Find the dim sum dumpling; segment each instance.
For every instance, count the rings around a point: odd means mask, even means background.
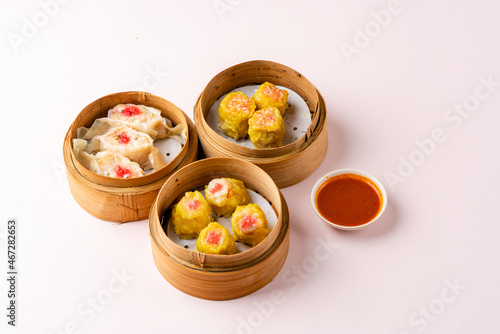
[[[119,104],[108,111],[108,118],[112,120],[116,120],[124,123],[136,130],[149,134],[154,140],[169,137],[174,137],[183,144],[186,142],[187,132],[183,124],[179,124],[173,128],[171,121],[161,116],[161,112],[157,109],[151,107],[147,107],[143,105],[125,104]]]
[[[106,151],[93,155],[83,150],[87,147],[87,141],[80,139],[74,139],[74,151],[75,155],[82,164],[91,171],[100,175],[117,178],[128,178],[144,176],[144,172],[138,163],[134,162],[120,154]]]
[[[77,138],[84,139],[91,139],[96,136],[106,133],[111,128],[125,125],[135,130],[148,134],[154,140],[169,137],[174,139],[184,145],[187,137],[187,130],[183,124],[179,124],[174,127],[171,121],[161,116],[161,112],[157,109],[141,105],[127,104],[119,104],[108,111],[108,117],[96,119],[90,128],[86,128],[82,127],[77,130]]]
[[[207,201],[218,216],[229,217],[234,211],[238,205],[244,205],[249,203],[249,196],[247,191],[243,182],[239,180],[231,178],[218,178],[210,181],[210,182],[205,188],[205,194]]]
[[[153,169],[158,170],[166,164],[164,157],[162,156],[157,147],[153,146],[153,139],[148,135],[125,126],[118,126],[120,127],[110,128],[105,134],[96,136],[93,137],[87,150],[98,152],[101,151],[108,151],[118,153],[137,163],[145,170]]]
[[[238,206],[235,211],[231,219],[231,225],[235,240],[250,245],[255,246],[264,240],[266,236],[270,233],[270,229],[267,228],[267,219],[265,213],[263,212],[258,204],[251,203],[244,206]]]
[[[200,232],[196,243],[196,247],[197,251],[209,254],[217,254],[228,255],[236,253],[236,245],[234,239],[229,231],[224,227],[216,222],[212,222]]]
[[[227,94],[221,102],[218,110],[219,116],[219,125],[218,127],[220,131],[236,140],[247,136],[248,128],[248,121],[255,111],[256,107],[254,101],[240,91]]]
[[[212,209],[203,196],[200,191],[195,191],[191,192],[186,192],[179,202],[172,208],[172,226],[175,233],[182,239],[191,239],[199,235],[199,234],[209,223],[213,221],[212,213]]]
[[[261,149],[278,147],[282,145],[283,139],[286,133],[286,128],[282,117],[278,109],[272,107],[257,110],[249,121],[249,128],[248,133],[251,141],[256,148]]]
[[[128,178],[135,177],[144,176],[145,174],[139,164],[134,162],[127,158],[117,153],[109,152],[98,152],[90,165],[90,170],[98,174],[110,177],[119,178]]]
[[[268,82],[261,84],[255,93],[252,98],[257,106],[257,109],[261,109],[270,107],[277,108],[280,112],[282,116],[288,107],[287,101],[288,95],[288,91],[280,89],[273,84]]]

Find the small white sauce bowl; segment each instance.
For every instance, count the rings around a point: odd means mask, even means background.
[[[369,174],[365,172],[359,170],[353,169],[339,169],[326,174],[317,181],[313,187],[311,194],[311,202],[314,209],[317,215],[324,221],[331,226],[343,230],[357,230],[365,227],[375,222],[384,212],[387,205],[387,194],[383,186],[376,178]],[[316,205],[316,194],[321,185],[330,178],[336,176],[343,174],[354,174],[362,176],[367,178],[371,180],[379,189],[382,196],[381,200],[382,202],[382,206],[378,214],[373,219],[366,223],[361,225],[351,226],[345,226],[336,224],[329,221],[320,214],[318,209]]]

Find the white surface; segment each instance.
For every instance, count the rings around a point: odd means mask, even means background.
[[[2,30],[1,68],[2,108],[2,167],[0,258],[6,268],[6,220],[11,216],[19,220],[18,255],[18,327],[10,328],[2,310],[1,333],[196,333],[422,333],[498,333],[500,329],[500,268],[498,264],[500,225],[499,129],[500,83],[499,3],[495,1],[401,1],[383,26],[377,25],[373,14],[387,9],[391,1],[226,1],[71,1],[53,10],[45,23],[39,1],[4,1],[0,14]],[[62,146],[64,135],[81,108],[105,94],[142,88],[174,102],[192,118],[192,107],[207,82],[220,71],[235,64],[254,59],[274,60],[297,70],[314,83],[324,96],[328,111],[328,153],[320,167],[307,180],[283,190],[291,214],[290,249],[286,263],[275,280],[256,293],[234,301],[215,302],[196,299],[177,290],[164,280],[153,264],[147,221],[119,225],[101,221],[84,212],[71,197],[63,170]],[[315,181],[330,170],[349,167],[364,170],[382,180],[391,200],[381,221],[361,231],[341,232],[326,225],[314,213],[308,196]],[[35,16],[45,26],[25,31],[27,37],[16,53],[8,37],[21,32]],[[420,165],[403,171],[404,181],[391,186],[384,174],[397,172],[402,160],[411,158]],[[450,113],[450,108],[478,101],[478,107],[466,117]],[[6,279],[0,279],[0,305],[7,305]],[[358,46],[349,63],[340,47]],[[371,38],[361,38],[358,29],[372,28]],[[426,143],[427,156],[418,154],[418,143]],[[487,87],[480,81],[489,77],[497,84]],[[134,278],[118,280],[114,277],[122,272]],[[226,3],[225,12],[218,12],[214,6]]]

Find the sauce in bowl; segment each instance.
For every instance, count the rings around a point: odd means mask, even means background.
[[[356,173],[345,172],[343,173],[331,173],[333,176],[325,176],[321,182],[319,181],[315,188],[313,204],[320,217],[331,225],[335,227],[347,229],[356,229],[374,221],[382,212],[385,207],[385,191],[381,190],[382,186],[377,185],[370,177],[361,175]]]

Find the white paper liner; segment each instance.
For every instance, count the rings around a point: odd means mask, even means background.
[[[308,107],[304,100],[296,93],[292,90],[282,86],[276,86],[280,89],[285,90],[289,93],[287,100],[289,107],[285,112],[283,118],[286,129],[286,133],[282,145],[287,145],[296,141],[307,132],[307,130],[311,122],[311,115]],[[218,110],[220,103],[226,95],[232,92],[240,91],[251,98],[260,85],[249,85],[240,87],[233,90],[219,98],[211,107],[206,118],[206,122],[213,130],[226,139],[242,146],[251,148],[255,148],[253,144],[248,137],[236,140],[224,134],[218,130],[219,120]]]
[[[167,164],[171,162],[180,152],[184,146],[175,139],[171,138],[164,138],[162,139],[158,139],[153,142],[153,145],[158,148],[160,152],[164,157]],[[147,170],[149,171],[144,171],[147,176],[149,174],[155,171],[153,170]]]
[[[262,196],[254,191],[247,189],[249,194],[250,199],[250,203],[254,203],[259,205],[262,210],[265,214],[268,222],[268,228],[273,229],[277,222],[277,216],[274,210],[267,200]],[[175,243],[181,246],[190,250],[196,251],[196,246],[197,238],[191,239],[182,239],[176,234],[171,226],[171,215],[169,215],[168,220],[167,236]],[[218,217],[214,212],[213,214],[214,220],[229,230],[233,236],[231,225],[231,216],[227,218],[223,217]],[[239,242],[236,242],[236,248],[238,253],[248,250],[253,247]],[[204,197],[205,195],[205,190],[200,190]]]

